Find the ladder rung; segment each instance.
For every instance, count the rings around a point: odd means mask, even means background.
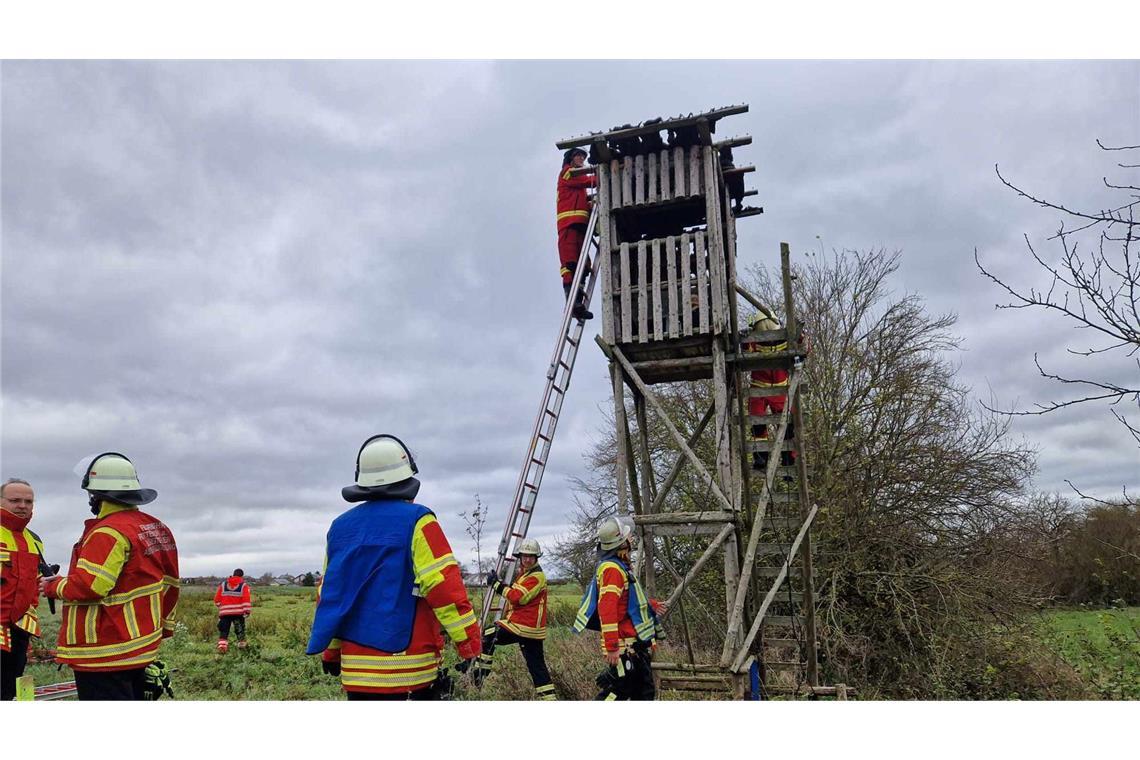
[[[532,491],[536,491],[538,490],[536,486],[530,483],[524,483],[524,488],[528,488],[532,490]]]
[[[560,394],[564,394],[565,392],[563,389],[556,385],[552,385],[552,390],[559,393]]]
[[[517,538],[521,538],[525,537],[523,533],[512,532],[512,536]]]
[[[572,337],[567,336],[566,341],[568,342],[575,347],[579,345],[579,341],[575,339]]]
[[[531,462],[538,465],[543,467],[545,466],[545,462],[537,458],[531,458]]]
[[[552,438],[539,433],[537,436],[539,439],[547,441],[552,441]]]
[[[557,418],[558,415],[556,413],[549,409],[545,409],[544,412],[549,415],[553,417]]]
[[[518,511],[525,514],[529,514],[532,510],[519,507]]]

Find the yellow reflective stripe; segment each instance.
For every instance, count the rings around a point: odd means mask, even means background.
[[[537,578],[537,582],[532,590],[521,585],[521,581],[515,586],[523,593],[518,603],[520,605],[524,605],[534,600],[542,591],[546,586],[546,580],[543,573],[534,573],[532,577]]]
[[[414,686],[433,682],[437,676],[438,668],[432,668],[421,672],[404,674],[363,674],[353,671],[350,676],[342,670],[342,684],[346,686],[384,687],[390,688]]]
[[[418,569],[416,580],[419,582],[422,577],[434,572],[440,572],[449,565],[458,565],[453,554],[450,553],[441,558],[424,567]]]
[[[788,349],[787,341],[772,345],[765,345],[757,343],[748,343],[747,352],[765,353],[772,353],[780,351],[784,351]]]
[[[557,214],[557,220],[568,218],[578,217],[588,219],[588,210],[572,210],[563,212]]]
[[[10,561],[10,553],[6,550],[0,550],[0,561],[6,562]]]
[[[83,669],[104,668],[123,668],[134,665],[147,665],[154,661],[157,655],[156,650],[152,650],[127,659],[122,659],[103,662],[77,662]]]
[[[135,608],[133,603],[128,603],[123,607],[125,621],[129,635],[133,638],[138,638],[141,634],[138,624]]]
[[[615,701],[616,699],[616,694],[612,692],[611,692],[605,697],[604,701]]]
[[[100,609],[98,606],[88,606],[85,612],[85,623],[84,630],[85,642],[89,644],[97,643],[97,625],[98,613]]]
[[[454,640],[463,641],[466,637],[462,639],[457,639],[456,634],[461,633],[469,626],[475,624],[476,620],[473,610],[463,615],[459,615],[456,606],[453,604],[445,607],[440,610],[440,621],[443,625],[445,629]],[[441,613],[447,613],[446,617]]]
[[[164,584],[161,580],[138,588],[130,591],[117,594],[109,595],[103,598],[102,603],[106,606],[122,604],[128,602],[153,594],[157,595],[161,591]]]
[[[509,621],[503,621],[503,627],[519,635],[525,636],[529,638],[545,638],[548,630],[544,627],[540,628],[533,628],[529,626],[522,625]]]
[[[437,558],[430,547],[424,534],[424,530],[428,525],[438,522],[433,515],[428,514],[420,518],[414,527],[412,539],[412,557],[413,569],[416,581],[419,586],[421,596],[425,596],[444,580],[442,570],[448,560],[454,562],[453,554]],[[441,562],[446,563],[436,569],[431,569]]]
[[[571,178],[572,174],[571,170],[567,169],[562,176],[562,179],[567,180]]]
[[[351,655],[343,654],[341,658],[342,667],[353,668],[353,667],[373,669],[407,669],[421,666],[436,665],[441,660],[438,654],[429,653],[420,655],[394,655],[386,656],[364,655]]]
[[[151,623],[152,627],[157,628],[162,624],[161,617],[161,607],[159,595],[156,594],[149,597],[149,605],[151,617]]]
[[[607,623],[599,625],[602,632],[617,631],[619,627],[619,623]]]
[[[76,606],[70,603],[65,603],[63,610],[64,624],[66,629],[65,644],[77,644],[77,639],[76,620],[78,612]]]
[[[64,597],[64,589],[67,583],[67,578],[61,578],[55,588],[55,594],[56,598],[63,599]]]
[[[100,657],[129,652],[140,647],[153,643],[161,639],[162,632],[158,630],[136,639],[116,644],[100,646],[67,646],[59,647],[57,651],[60,655],[80,655],[88,657]]]
[[[599,597],[608,593],[620,595],[624,589],[620,586],[608,585],[600,588],[599,591]]]
[[[91,584],[93,590],[100,591],[96,587],[100,579],[107,584],[107,589],[113,587],[117,579],[107,568],[84,559],[79,559],[77,563],[77,568],[84,570],[94,576],[96,580]]]

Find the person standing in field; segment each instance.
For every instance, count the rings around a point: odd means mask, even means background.
[[[604,701],[623,700],[647,701],[655,699],[656,691],[651,669],[652,651],[659,633],[657,614],[665,612],[665,606],[649,599],[630,568],[633,536],[632,527],[610,516],[600,524],[597,535],[599,547],[597,566],[583,597],[572,628],[577,634],[587,629],[600,630],[602,652],[608,668],[596,679],[601,690],[595,699]]]
[[[477,666],[473,674],[477,686],[492,672],[495,646],[518,644],[529,672],[538,698],[549,701],[556,700],[555,690],[544,657],[543,642],[547,634],[547,605],[548,591],[546,578],[538,560],[542,553],[539,543],[532,538],[520,541],[515,553],[518,560],[519,574],[509,586],[500,581],[495,571],[489,571],[487,579],[490,593],[501,594],[505,601],[505,609],[501,620],[485,632]]]
[[[178,555],[174,537],[165,524],[138,508],[158,498],[155,489],[142,489],[133,463],[121,454],[110,452],[92,458],[80,486],[89,492],[89,505],[96,518],[87,520],[82,534],[74,548],[67,576],[42,579],[43,595],[63,602],[56,660],[73,668],[79,700],[142,700],[148,698],[147,667],[155,662],[161,640],[172,635],[179,596]]]
[[[556,220],[560,269],[566,299],[570,300],[574,275],[585,239],[589,220],[590,204],[587,195],[587,189],[596,186],[596,175],[586,175],[574,176],[573,170],[583,167],[588,154],[580,148],[572,148],[565,153],[557,185],[556,208]],[[573,317],[582,320],[592,319],[593,315],[585,306],[584,293],[580,290],[574,296]]]
[[[221,654],[228,652],[230,631],[232,626],[238,640],[237,644],[238,648],[246,648],[245,629],[245,621],[251,613],[251,594],[249,584],[244,581],[244,572],[240,568],[234,570],[231,576],[220,584],[215,594],[214,602],[218,609],[219,619],[218,623],[219,637],[216,650]]]
[[[43,546],[38,536],[27,527],[33,515],[34,507],[34,493],[28,481],[12,478],[0,485],[0,594],[0,615],[2,622],[0,629],[0,679],[3,688],[0,700],[9,701],[16,697],[16,680],[25,673],[30,637],[38,637],[40,630],[37,610]]]
[[[384,434],[366,439],[357,456],[355,483],[342,489],[342,498],[356,505],[335,519],[327,534],[326,561],[306,654],[321,654],[323,672],[339,677],[349,700],[432,700],[446,697],[450,690],[447,676],[441,668],[444,646],[441,626],[465,661],[477,657],[481,650],[480,629],[460,573],[459,565],[436,517],[428,507],[413,502],[420,488],[416,463],[405,445],[395,436]]]

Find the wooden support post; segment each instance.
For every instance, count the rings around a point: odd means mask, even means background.
[[[596,337],[596,341],[610,360],[618,362],[627,376],[644,396],[668,430],[683,453],[687,456],[694,467],[708,485],[718,500],[730,511],[734,509],[731,501],[724,495],[715,478],[709,473],[695,453],[691,449],[681,435],[656,396],[640,377],[619,348],[608,344]],[[624,405],[620,410],[621,418],[624,422]],[[620,382],[620,376],[615,375],[615,383]],[[615,384],[615,397],[619,391]]]
[[[803,576],[803,595],[802,608],[805,619],[805,627],[807,667],[807,678],[811,686],[819,686],[816,614],[814,594],[814,577],[811,536],[810,532],[805,535],[801,551],[801,557]],[[798,392],[792,402],[792,413],[795,425],[796,460],[797,476],[801,509],[806,510],[807,506],[812,503],[808,479],[808,463],[803,442],[806,431]]]
[[[787,342],[789,350],[799,352],[799,327],[796,323],[793,307],[793,297],[790,262],[790,248],[787,243],[781,242],[780,247],[782,279],[785,313],[785,328],[787,332]]]
[[[625,436],[618,435],[617,448],[616,474],[617,486],[617,510],[620,515],[624,516],[629,514],[629,504],[627,498],[625,479],[621,476],[629,460],[629,453],[627,449]],[[627,428],[627,420],[624,402],[624,386],[621,367],[611,361],[610,368],[615,409],[615,422],[619,431]],[[604,342],[598,344],[605,346]]]
[[[648,440],[648,430],[644,396],[639,393],[634,394],[635,416],[639,434],[639,453],[641,464],[641,479],[642,515],[651,515],[656,495],[656,490]],[[644,562],[646,590],[651,598],[655,598],[657,594],[656,589],[654,556],[655,552],[654,538],[652,533],[643,529],[641,539],[641,550],[640,555]]]
[[[598,191],[596,200],[599,216],[597,224],[600,230],[599,248],[595,264],[601,280],[602,292],[602,335],[607,342],[615,342],[614,330],[613,283],[610,252],[613,244],[610,208],[611,199],[610,190],[610,167],[602,163],[598,168]]]
[[[676,237],[667,235],[665,243],[667,263],[668,301],[669,306],[668,319],[668,334],[670,338],[680,337],[678,295],[677,248]]]
[[[777,576],[764,599],[749,631],[740,649],[732,663],[731,669],[737,673],[748,656],[748,651],[756,637],[768,608],[774,600],[780,586],[786,577],[790,564],[797,552],[804,537],[807,533],[818,510],[818,506],[813,506],[809,512],[783,564],[781,571]],[[728,664],[722,658],[722,665]]]

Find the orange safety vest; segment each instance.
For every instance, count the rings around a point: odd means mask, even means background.
[[[142,668],[154,661],[161,639],[172,635],[179,593],[177,549],[171,532],[161,521],[135,508],[105,502],[98,518],[86,521],[83,534],[74,548],[67,577],[50,582],[44,589],[47,596],[62,599],[63,605],[56,660],[78,671],[104,672]]]
[[[503,618],[497,622],[499,626],[521,637],[531,639],[545,639],[547,634],[547,606],[548,590],[545,575],[536,563],[530,570],[515,580],[512,585],[504,589],[503,596],[506,602]]]

